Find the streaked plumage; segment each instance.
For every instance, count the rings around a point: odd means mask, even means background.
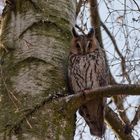
[[[107,72],[104,55],[103,51],[100,47],[98,42],[95,37],[93,30],[86,35],[78,35],[74,29],[73,30],[73,37],[70,50],[69,61],[68,72],[69,82],[71,89],[75,94],[81,91],[88,89],[92,89],[103,86],[107,85]],[[79,112],[83,118],[84,118],[90,129],[91,134],[96,135],[94,136],[102,137],[105,131],[104,118],[104,108],[106,101],[107,100],[100,97],[98,97],[93,100],[87,103],[79,108]]]

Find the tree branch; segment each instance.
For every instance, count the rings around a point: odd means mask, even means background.
[[[98,5],[97,0],[89,0],[90,8],[91,20],[91,24],[95,30],[95,35],[97,39],[98,40],[101,47],[101,48],[105,49],[104,48],[102,40],[101,30],[100,25],[100,16],[98,10]],[[110,71],[109,66],[107,60],[106,54],[105,53],[106,64],[108,68],[109,72],[109,84],[116,84],[116,82]]]
[[[126,96],[122,95],[119,95],[121,96],[113,96],[113,100],[116,105],[117,109],[118,112],[122,122],[125,124],[129,124],[130,122],[127,116],[124,106],[124,97]]]
[[[123,85],[119,84],[121,85],[111,85],[103,87],[95,88],[97,89],[86,90],[80,93],[75,94],[67,96],[68,97],[64,97],[64,101],[65,100],[72,103],[73,104],[75,104],[75,107],[78,108],[82,105],[88,102],[89,101],[90,101],[96,97],[108,97],[118,95],[140,95],[140,85],[128,85],[130,84]]]
[[[122,74],[127,80],[129,83],[130,85],[131,81],[131,80],[126,70],[126,67],[125,58],[120,51],[116,42],[115,38],[114,37],[108,29],[106,25],[101,21],[100,22],[102,27],[103,27],[107,34],[110,38],[114,46],[114,48],[121,60],[121,64]]]
[[[111,85],[113,86],[109,86],[97,88],[93,90],[86,90],[82,92],[77,94],[71,95],[68,96],[63,98],[64,101],[65,99],[68,105],[68,109],[76,110],[82,105],[90,101],[96,97],[105,97],[117,95],[122,95],[120,94],[127,95],[140,95],[140,85]],[[120,140],[124,140],[125,139],[130,140],[134,140],[134,139],[130,132],[129,134],[127,131],[127,127],[129,131],[129,129],[128,125],[122,122],[116,113],[108,107],[107,106],[106,113],[106,117],[105,115],[106,120],[110,125],[115,133],[116,133]],[[137,116],[139,116],[138,114]]]
[[[136,126],[137,124],[140,119],[140,104],[137,110],[134,118],[131,123],[131,124],[134,129],[135,124]]]
[[[95,35],[100,44],[100,45],[103,49],[102,34],[101,36],[100,22],[100,18],[98,10],[98,5],[97,0],[89,0],[90,7],[91,21],[91,25],[94,27],[95,31]]]
[[[138,9],[139,12],[140,10],[140,8],[138,4],[135,0],[133,0],[133,1],[137,7]]]
[[[130,134],[127,135],[125,132],[125,126],[121,121],[118,116],[111,108],[107,107],[106,109],[105,118],[107,122],[116,134],[118,136],[119,140],[134,140],[133,136]]]
[[[96,97],[101,97],[117,95],[123,94],[132,95],[140,95],[140,85],[113,85],[115,86],[110,86],[102,87],[92,90],[86,90],[81,93],[71,95],[63,97],[65,96],[62,94],[55,94],[50,96],[43,100],[42,100],[40,104],[38,104],[34,107],[28,112],[19,120],[12,126],[10,127],[9,132],[14,131],[12,130],[16,131],[25,120],[30,116],[36,112],[42,107],[46,104],[54,100],[58,100],[60,102],[65,102],[67,103],[65,107],[69,109],[68,110],[70,113],[71,111],[73,112],[75,111],[82,105]],[[119,133],[119,136],[122,135],[121,137],[122,139],[125,131],[125,125],[121,122],[116,114],[108,107],[107,106],[106,116],[105,116],[107,121],[113,125],[113,124],[116,126],[112,126],[115,130],[116,133]],[[136,122],[139,117],[139,113],[136,113],[134,119],[131,124],[132,125],[136,124]],[[127,134],[130,134],[124,137],[128,140],[130,139],[131,135],[130,133]],[[137,111],[137,112],[140,111],[140,106]],[[124,130],[123,131],[123,132],[121,131],[121,135],[119,130]],[[120,128],[116,130],[116,127],[118,128]],[[130,125],[129,127],[126,128],[130,128]],[[117,126],[115,125],[118,124]],[[133,129],[132,126],[131,128]],[[132,138],[131,140],[133,140]]]
[[[134,128],[136,126],[134,125],[138,125],[137,124],[140,119],[140,104],[135,114],[134,119],[130,122],[132,123],[126,124],[125,128],[125,132],[126,134],[130,134]]]
[[[127,72],[126,71],[126,64],[124,56],[122,54],[119,49],[115,39],[114,37],[109,30],[105,24],[101,21],[100,22],[102,27],[103,27],[107,34],[110,38],[114,46],[115,50],[120,58],[121,60],[121,67],[123,76],[126,78],[130,85],[131,81],[131,80]],[[113,98],[118,110],[119,114],[121,118],[124,123],[128,124],[130,123],[125,111],[121,111],[124,110],[123,101],[124,97],[120,96],[122,97],[118,96],[114,96]]]
[[[84,0],[79,0],[79,1],[76,6],[76,17],[77,17],[80,11],[83,1]]]

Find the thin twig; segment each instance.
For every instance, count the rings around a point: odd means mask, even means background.
[[[140,119],[140,104],[135,114],[134,118],[131,122],[131,123],[126,125],[125,128],[125,132],[128,134],[130,134],[134,128],[137,124]]]
[[[114,112],[110,107],[106,107],[106,109],[105,118],[107,122],[111,127],[113,130],[117,135],[119,139],[120,140],[134,140],[134,138],[131,133],[127,135],[125,132],[125,125],[123,124],[122,123],[117,114],[117,113]]]
[[[139,12],[140,10],[140,8],[138,4],[135,0],[132,1],[136,4],[136,5],[138,9]]]
[[[78,4],[77,2],[76,11],[76,17],[77,17],[80,11],[83,1],[84,0],[79,0]]]
[[[126,70],[126,67],[125,58],[120,51],[117,44],[115,39],[104,23],[101,21],[100,20],[101,25],[104,29],[110,38],[114,46],[115,50],[120,58],[121,60],[121,61],[122,75],[125,76],[125,77],[129,83],[130,84],[131,84],[131,80]]]
[[[83,35],[86,35],[82,29],[76,24],[75,26],[78,30],[79,28],[80,33],[81,31]]]

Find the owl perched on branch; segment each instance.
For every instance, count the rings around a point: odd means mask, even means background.
[[[75,94],[81,91],[87,90],[88,89],[92,89],[104,86],[108,85],[107,84],[107,70],[105,60],[104,53],[98,42],[95,37],[94,31],[92,28],[90,31],[87,35],[80,35],[76,32],[74,28],[73,27],[72,33],[73,31],[73,36],[71,44],[70,52],[69,57],[68,76],[69,80],[69,85],[71,89]],[[91,134],[100,137],[102,137],[105,132],[104,115],[104,107],[106,103],[106,99],[101,97],[97,97],[83,105],[79,108],[79,112],[80,114],[85,120],[90,129]]]

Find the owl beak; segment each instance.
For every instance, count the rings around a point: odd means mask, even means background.
[[[82,52],[82,55],[85,55],[86,53],[85,47],[83,45],[82,49],[83,48],[81,52]]]

